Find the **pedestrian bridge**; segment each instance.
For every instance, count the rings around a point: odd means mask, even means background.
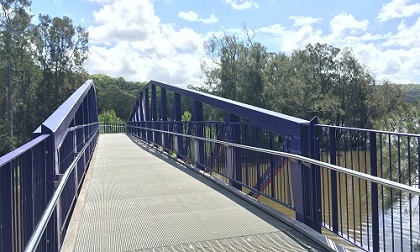
[[[98,122],[95,88],[91,80],[84,84],[49,117],[34,133],[33,140],[0,158],[0,251],[265,251],[341,251],[343,247],[371,251],[397,251],[416,250],[420,247],[419,203],[420,135],[321,125],[315,119],[308,121],[192,90],[151,80],[140,92],[126,125],[112,125]]]
[[[263,211],[250,202],[243,199],[237,193],[213,182],[211,178],[203,176],[169,158],[142,142],[122,134],[109,134],[100,136],[86,179],[86,191],[82,190],[79,199],[83,204],[77,204],[61,250],[68,251],[215,251],[294,251],[328,251],[298,231]]]

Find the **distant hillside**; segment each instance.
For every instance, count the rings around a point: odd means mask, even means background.
[[[98,107],[100,113],[108,111],[114,111],[117,117],[121,118],[122,120],[126,120],[130,114],[131,110],[134,105],[136,101],[138,92],[146,83],[138,82],[132,82],[124,80],[122,77],[117,78],[113,78],[108,76],[104,74],[96,74],[89,77],[93,79],[97,93]]]
[[[405,97],[405,101],[410,102],[420,102],[420,84],[402,84],[398,86],[404,91],[406,95]]]

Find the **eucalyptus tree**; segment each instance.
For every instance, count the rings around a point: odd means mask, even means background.
[[[215,94],[226,98],[233,99],[237,98],[236,94],[238,86],[239,62],[239,55],[243,43],[239,41],[238,37],[234,35],[224,35],[221,39],[215,36],[209,39],[204,45],[207,53],[210,57],[212,61],[210,65],[201,65],[206,79],[206,84],[209,91]]]
[[[254,43],[249,35],[249,31],[245,30],[248,40],[247,42],[242,41],[235,35],[225,35],[221,38],[214,36],[205,43],[205,47],[208,55],[212,60],[210,64],[202,63],[202,69],[205,77],[206,89],[210,92],[220,96],[258,106],[266,106],[263,95],[265,86],[264,70],[268,62],[268,53],[265,47],[258,43]]]
[[[40,107],[40,113],[47,116],[53,109],[59,105],[68,94],[75,89],[75,83],[71,83],[72,75],[83,72],[83,65],[88,55],[88,33],[80,26],[74,26],[72,20],[66,16],[62,18],[56,17],[52,18],[48,15],[40,15],[39,20],[36,45],[37,49],[37,61],[42,70],[43,77],[38,90],[38,97],[45,102],[44,106]]]
[[[0,53],[4,56],[0,59],[1,83],[1,90],[7,91],[2,93],[8,94],[4,97],[0,97],[0,98],[5,100],[6,109],[1,111],[7,111],[7,114],[0,112],[0,118],[7,122],[7,135],[12,148],[14,144],[14,115],[15,89],[18,81],[21,81],[16,76],[19,71],[19,53],[24,53],[25,49],[28,45],[24,39],[28,29],[30,26],[31,17],[29,13],[29,10],[31,2],[27,0],[0,0],[0,6],[1,10],[0,15]]]
[[[338,85],[335,94],[339,97],[341,109],[346,112],[345,113],[337,115],[336,122],[337,124],[341,125],[365,128],[371,128],[373,120],[370,116],[369,111],[369,100],[372,96],[376,83],[372,75],[367,68],[363,67],[354,56],[351,49],[347,48],[342,51],[338,66],[339,66],[338,72],[339,76]]]

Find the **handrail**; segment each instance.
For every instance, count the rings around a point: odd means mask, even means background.
[[[418,134],[408,133],[395,132],[380,130],[369,129],[361,128],[355,128],[343,126],[330,125],[320,124],[316,124],[313,126],[321,127],[325,127],[338,129],[347,130],[354,130],[360,132],[367,132],[383,134],[392,134],[396,136],[405,136],[416,137],[420,136]]]
[[[52,134],[54,139],[54,145],[55,149],[61,141],[73,119],[83,100],[88,94],[92,87],[94,90],[95,88],[92,80],[88,80],[80,87],[55,111],[49,116],[35,132],[36,133],[45,133]]]
[[[53,251],[61,249],[62,236],[65,231],[82,180],[92,156],[99,130],[96,91],[92,81],[88,80],[82,85],[45,120],[33,133],[33,140],[0,157],[1,181],[1,191],[2,212],[0,220],[0,224],[3,228],[1,234],[0,250],[11,251],[39,246],[43,250]],[[29,237],[33,237],[31,243],[27,244]],[[73,184],[67,188],[63,183]],[[13,217],[17,210],[21,213]],[[20,188],[17,192],[15,188]],[[66,195],[65,199],[61,195]],[[67,177],[62,179],[63,175]]]
[[[27,151],[32,147],[45,140],[49,135],[47,134],[42,134],[27,143],[12,151],[8,153],[3,156],[0,156],[0,167],[1,167],[6,163],[14,159]]]
[[[68,133],[73,131],[79,129],[95,125],[99,124],[99,122],[93,122],[95,123],[90,123],[81,125],[77,125],[73,127],[69,127],[65,132],[63,136],[61,141],[57,144],[57,149],[58,151],[61,147]]]
[[[140,93],[152,85],[157,86],[184,96],[188,97],[193,100],[199,101],[219,109],[224,110],[230,113],[254,122],[260,126],[265,127],[273,131],[278,132],[278,125],[284,125],[282,133],[296,136],[300,134],[300,128],[295,125],[306,125],[310,123],[309,121],[277,112],[258,107],[240,102],[198,91],[178,86],[171,85],[152,80],[138,92]],[[134,116],[136,107],[134,107],[129,120]]]
[[[206,141],[224,145],[230,147],[235,147],[243,149],[261,152],[263,153],[276,155],[294,159],[304,162],[323,167],[350,175],[368,180],[368,181],[387,186],[410,193],[420,196],[420,189],[403,184],[393,181],[388,180],[368,174],[353,170],[343,167],[336,165],[331,164],[299,155],[294,154],[285,152],[278,151],[256,147],[229,142],[218,140],[200,137],[195,136],[186,134],[178,133],[144,127],[134,126],[130,127],[141,129],[147,129],[148,131],[152,131],[179,136],[191,138],[192,139]]]
[[[78,162],[80,158],[84,155],[84,151],[88,148],[89,144],[93,141],[98,133],[98,129],[97,128],[92,136],[84,146],[62,176],[62,177],[47,206],[43,213],[41,218],[36,227],[24,251],[27,252],[31,252],[36,250],[44,232],[53,213],[57,204],[57,202],[61,195],[71,173],[74,169]]]

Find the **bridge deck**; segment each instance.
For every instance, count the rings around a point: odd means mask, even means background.
[[[133,141],[124,134],[100,135],[99,143],[86,180],[73,215],[62,250],[67,251],[267,251],[320,251],[325,250],[289,226],[267,214],[251,204],[211,181],[191,170]]]

